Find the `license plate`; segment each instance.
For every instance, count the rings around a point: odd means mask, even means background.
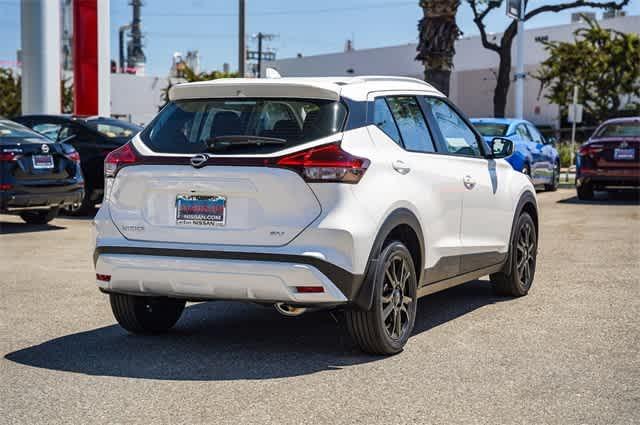
[[[176,200],[176,224],[187,225],[218,226],[223,226],[226,221],[226,197],[217,195],[177,195]]]
[[[633,160],[635,157],[635,149],[631,148],[631,149],[616,148],[614,151],[614,159],[617,160]]]
[[[54,167],[53,157],[50,155],[33,155],[32,158],[33,163],[33,167],[36,169],[49,169]]]

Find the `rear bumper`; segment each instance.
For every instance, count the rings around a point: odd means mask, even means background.
[[[183,250],[102,246],[95,249],[94,258],[97,274],[110,276],[110,281],[95,280],[102,291],[139,295],[164,296],[197,300],[209,300],[218,299],[260,302],[282,302],[298,305],[334,305],[346,303],[354,299],[363,281],[362,276],[352,274],[336,266],[313,257],[306,256],[274,254]],[[310,293],[299,293],[296,286],[315,286],[324,288],[322,292]]]
[[[586,184],[590,184],[598,186],[615,187],[629,186],[634,187],[640,187],[640,167],[624,169],[579,169],[577,173],[576,184],[579,186]]]
[[[83,197],[84,191],[83,184],[69,186],[57,187],[46,190],[38,190],[37,192],[11,191],[0,191],[0,211],[5,212],[14,212],[31,209],[59,207],[81,202]]]

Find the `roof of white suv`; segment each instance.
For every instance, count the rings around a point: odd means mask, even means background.
[[[306,77],[302,78],[292,77],[268,79],[257,79],[237,78],[225,79],[179,84],[172,87],[168,93],[171,100],[207,98],[248,97],[277,97],[300,98],[315,98],[333,100],[338,100],[341,96],[347,98],[358,101],[366,100],[368,93],[380,91],[400,91],[423,92],[436,96],[445,96],[425,81],[407,77],[379,76],[359,76],[355,77]]]

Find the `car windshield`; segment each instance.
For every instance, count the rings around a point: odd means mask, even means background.
[[[640,137],[640,122],[618,122],[616,123],[606,124],[600,129],[596,135],[596,137]]]
[[[143,132],[141,137],[152,150],[165,153],[198,153],[206,151],[218,139],[226,139],[224,150],[216,150],[215,154],[264,154],[284,149],[333,134],[341,131],[347,114],[346,108],[341,102],[313,99],[295,99],[255,98],[253,99],[230,99],[180,100],[169,103]]]
[[[0,138],[19,138],[36,137],[40,137],[38,134],[28,128],[17,123],[9,120],[0,118]]]
[[[97,131],[108,138],[121,139],[125,138],[129,139],[140,131],[142,128],[134,124],[124,122],[116,120],[104,119],[92,119],[86,121],[87,125],[91,128]]]
[[[504,124],[485,122],[473,122],[474,127],[484,136],[495,136],[493,137],[503,136],[507,135],[507,132],[510,125]]]

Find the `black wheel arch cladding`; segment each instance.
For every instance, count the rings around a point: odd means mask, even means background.
[[[537,204],[535,196],[531,192],[527,190],[521,196],[516,207],[512,223],[509,244],[509,253],[504,270],[508,273],[510,273],[513,259],[513,253],[511,247],[512,247],[516,229],[515,228],[519,218],[523,212],[527,212],[531,217],[534,223],[536,238],[536,250],[539,237],[539,220]]]
[[[379,259],[379,256],[383,249],[385,242],[395,229],[402,229],[407,225],[415,234],[419,251],[417,255],[419,261],[415,262],[416,258],[415,247],[407,246],[414,260],[418,285],[422,280],[422,276],[424,272],[425,252],[423,233],[419,222],[415,215],[409,210],[405,208],[399,208],[392,212],[383,223],[375,239],[370,253],[365,272],[365,278],[357,294],[353,300],[353,304],[358,308],[365,310],[370,310],[373,304],[375,276]]]

